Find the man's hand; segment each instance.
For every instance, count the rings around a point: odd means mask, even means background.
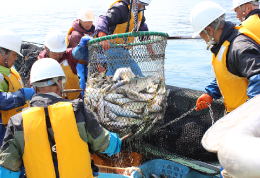
[[[156,59],[155,58],[155,53],[150,43],[149,45],[148,43],[147,48],[147,49],[149,53],[152,60]]]
[[[211,104],[212,100],[212,97],[209,95],[205,93],[199,97],[197,101],[195,110],[197,111],[202,110],[208,108],[207,102],[209,104]]]
[[[100,43],[105,51],[110,49],[110,45],[108,40],[104,41],[100,42]],[[100,31],[98,33],[98,37],[102,37],[107,35],[103,32],[101,31]]]

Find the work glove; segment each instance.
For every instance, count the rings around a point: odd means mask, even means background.
[[[110,49],[110,44],[108,40],[104,41],[100,42],[100,43],[105,51]],[[98,32],[98,37],[101,37],[106,36],[106,33],[105,33],[101,31]]]
[[[120,152],[121,148],[121,141],[117,134],[115,133],[109,132],[108,130],[110,137],[110,142],[108,148],[102,153],[106,153],[108,156],[112,156],[112,155],[117,153]]]
[[[196,106],[195,110],[197,111],[202,110],[208,108],[207,102],[209,104],[211,104],[212,100],[212,97],[209,95],[205,93],[199,97],[196,103]]]
[[[88,35],[86,35],[82,37],[79,44],[81,47],[86,47],[88,42],[89,41],[93,39],[94,38]]]
[[[32,96],[35,94],[36,94],[33,88],[23,88],[25,96],[25,101],[31,100]]]

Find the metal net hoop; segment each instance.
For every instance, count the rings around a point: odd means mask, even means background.
[[[135,133],[132,138],[142,136],[150,133],[163,122],[164,113],[166,108],[166,95],[164,69],[165,51],[167,43],[168,34],[161,32],[140,31],[135,33],[134,32],[110,35],[94,39],[88,42],[89,54],[88,76],[85,93],[85,102],[98,116],[100,124],[110,131],[117,132],[121,137],[131,132]]]

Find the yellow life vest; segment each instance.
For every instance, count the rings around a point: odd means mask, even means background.
[[[8,92],[10,92],[12,93],[24,87],[22,80],[20,77],[19,73],[17,72],[12,68],[11,67],[11,72],[9,76],[4,76],[5,79],[8,83]],[[1,111],[2,117],[2,121],[4,125],[8,124],[9,119],[14,115],[22,111],[22,109],[27,107],[29,106],[29,102],[25,102],[27,103],[23,106],[19,107],[6,111]]]
[[[59,174],[60,178],[93,178],[90,155],[89,151],[88,144],[83,141],[80,136],[78,130],[74,112],[73,111],[72,103],[66,102],[61,102],[48,106],[48,110],[50,121],[54,134],[54,140],[55,138]],[[22,112],[25,145],[24,148],[23,160],[26,171],[27,178],[56,178],[55,173],[49,140],[48,137],[46,122],[46,118],[44,108],[40,107],[32,107]]]
[[[66,36],[65,41],[67,45],[67,48],[69,46],[69,42],[68,37],[72,32],[73,30],[74,32],[74,28],[72,27],[71,27],[68,32]]]
[[[243,77],[239,77],[229,72],[226,65],[226,58],[230,43],[230,42],[226,40],[222,45],[216,57],[213,53],[212,59],[212,63],[216,79],[218,85],[223,98],[227,113],[228,112],[230,112],[246,102],[247,99],[249,99],[247,95],[248,79]],[[234,27],[240,32],[256,41],[260,46],[260,40],[251,32],[246,29],[246,28],[240,26],[238,27]]]
[[[67,77],[67,80],[65,85],[65,89],[80,89],[79,80],[78,76],[73,73],[70,66],[69,65],[67,59],[65,60],[60,64],[63,69],[64,72],[66,77]],[[76,92],[72,93],[66,93],[66,97],[71,100],[76,99],[79,97],[80,93],[81,92]]]
[[[114,34],[125,33],[128,22],[124,22],[126,23],[118,24],[117,25],[113,33]],[[133,30],[134,26],[134,19],[133,12],[131,12],[131,18],[129,24],[130,22],[129,27],[129,32],[131,32]],[[137,25],[137,29],[138,31],[141,24],[143,13],[142,11],[138,13],[138,20]],[[123,41],[118,41],[123,39],[114,39],[110,42],[117,43],[123,43]],[[135,37],[129,37],[128,40],[128,42],[133,42],[134,38]],[[113,3],[110,7],[110,8],[116,3],[121,1],[122,0],[117,0],[117,1]],[[130,5],[128,6],[129,10],[131,10]]]
[[[246,20],[242,22],[242,26],[244,27],[251,32],[257,37],[260,39],[260,19],[258,15],[259,14],[254,14],[256,15],[249,16]]]

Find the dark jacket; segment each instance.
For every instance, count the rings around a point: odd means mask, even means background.
[[[235,24],[231,22],[226,21],[225,26],[222,33],[220,37],[219,43],[215,45],[211,48],[212,53],[217,55],[219,51],[222,44],[228,39],[230,42],[230,44],[227,55],[227,68],[231,73],[240,77],[244,77],[248,79],[253,76],[260,74],[260,46],[252,39],[242,34],[236,29],[234,29]],[[215,99],[220,99],[221,95],[215,80],[205,88],[208,94],[212,96]],[[254,95],[259,94],[260,90],[259,86],[255,86]],[[251,85],[250,82],[249,80],[249,85]]]
[[[108,9],[107,13],[105,15],[101,15],[96,22],[95,33],[96,37],[99,31],[102,31],[108,35],[114,34],[113,33],[114,31],[117,25],[117,24],[121,24],[127,22],[128,20],[129,13],[129,9],[128,6],[130,5],[129,0],[122,0],[122,1],[115,3],[112,7]],[[146,23],[145,22],[145,18],[143,15],[142,20],[142,21],[140,25],[139,31],[148,31],[148,28]]]
[[[109,134],[107,130],[102,127],[98,124],[96,115],[90,111],[90,109],[84,104],[83,100],[79,99],[73,100],[73,101],[60,98],[54,95],[46,94],[35,94],[30,103],[30,107],[46,107],[50,105],[54,104],[58,102],[70,102],[72,103],[78,128],[79,134],[84,141],[96,152],[104,152],[108,148],[110,141]],[[5,137],[0,152],[0,165],[5,168],[12,171],[20,171],[22,164],[22,158],[24,151],[24,143],[25,145],[23,127],[22,113],[20,113],[10,118],[7,129]],[[47,124],[48,130],[53,138],[53,133],[50,125]],[[56,154],[53,153],[53,161],[57,162]],[[53,147],[52,143],[49,144]]]
[[[94,34],[95,27],[93,24],[89,31],[85,29],[80,25],[79,19],[78,19],[76,20],[72,23],[72,28],[73,28],[75,29],[71,32],[72,33],[68,35],[69,45],[68,47],[73,48],[77,46],[79,44],[80,40],[84,35],[85,34],[87,34],[91,36]]]
[[[258,14],[258,15],[260,19],[260,9],[256,9],[252,11],[246,16],[246,20],[249,16],[253,15]]]

